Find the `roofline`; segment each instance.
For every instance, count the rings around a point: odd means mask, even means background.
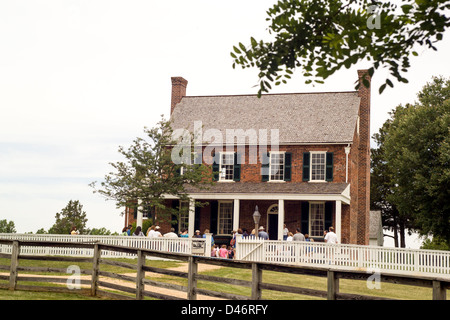
[[[267,96],[286,95],[291,95],[322,94],[350,93],[354,93],[358,94],[358,91],[334,91],[336,92],[330,91],[332,92],[315,92],[295,93],[277,93],[263,94],[260,96]],[[189,96],[183,96],[183,98],[200,98],[219,97],[235,97],[252,96],[257,97],[257,94],[236,94],[234,95],[219,95]]]

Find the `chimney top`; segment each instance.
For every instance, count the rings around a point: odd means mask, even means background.
[[[186,88],[188,83],[187,79],[186,81],[183,77],[171,77],[172,86],[171,103],[171,113],[169,114],[172,114],[176,105],[180,102],[183,97],[186,96]]]

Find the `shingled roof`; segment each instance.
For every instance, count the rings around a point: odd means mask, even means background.
[[[181,128],[193,131],[195,121],[201,121],[204,132],[209,129],[219,129],[225,138],[226,129],[239,129],[246,130],[253,129],[258,133],[260,128],[268,130],[268,141],[270,145],[270,129],[279,129],[279,144],[325,143],[348,143],[352,142],[357,121],[360,99],[356,91],[351,92],[303,93],[283,94],[272,94],[264,95],[260,98],[254,95],[206,96],[184,96],[176,106],[171,116],[172,126],[175,130]]]

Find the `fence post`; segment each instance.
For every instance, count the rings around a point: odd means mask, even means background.
[[[91,286],[91,293],[92,297],[97,295],[98,283],[99,275],[98,277],[99,272],[99,268],[100,252],[99,244],[95,242],[94,246],[93,265],[92,275]]]
[[[197,285],[197,281],[196,277],[198,270],[198,265],[193,256],[189,256],[188,271],[188,278],[187,299],[190,300],[197,300],[197,291],[196,289]]]
[[[14,290],[16,289],[17,281],[17,268],[19,263],[19,259],[20,247],[19,241],[13,241],[12,246],[11,258],[9,259],[11,260],[10,265],[10,277],[9,290],[15,291]]]
[[[143,298],[144,284],[143,280],[145,276],[145,270],[144,272],[143,267],[145,264],[145,256],[142,251],[143,250],[138,250],[137,253],[138,257],[137,264],[136,287],[136,299],[138,300],[142,300]]]
[[[327,271],[327,299],[330,300],[336,300],[336,295],[339,291],[339,280],[335,271],[329,271],[331,270]]]
[[[254,300],[260,300],[262,295],[261,292],[260,284],[262,281],[262,271],[259,267],[257,263],[252,263],[252,284],[251,299]]]
[[[433,300],[446,300],[446,289],[440,281],[433,281],[432,288],[433,286],[433,292],[432,294]]]

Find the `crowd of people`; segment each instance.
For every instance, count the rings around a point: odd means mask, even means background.
[[[256,232],[254,228],[249,234],[247,230],[239,228],[238,230],[233,230],[231,239],[229,244],[223,244],[219,245],[215,244],[214,238],[211,234],[211,257],[214,257],[228,259],[234,259],[235,255],[237,235],[241,235],[244,238],[256,238]],[[136,236],[154,238],[162,237],[167,238],[189,238],[188,231],[187,229],[183,229],[180,234],[176,233],[174,228],[170,228],[170,232],[163,234],[159,231],[160,227],[153,225],[147,230],[147,234],[143,234],[141,226],[136,227],[135,231],[131,234],[132,226],[130,225],[122,229],[122,235],[127,236]],[[295,234],[289,231],[285,224],[284,226],[283,233],[283,240],[288,241],[301,241],[312,242],[315,240],[307,234],[303,234],[300,228],[297,228]],[[330,227],[329,230],[324,230],[324,242],[332,244],[338,243],[338,238],[334,231],[334,227]],[[258,238],[268,240],[269,236],[262,225],[258,230]],[[196,230],[192,238],[206,238],[206,235],[211,232],[206,228],[202,236],[200,230]]]

